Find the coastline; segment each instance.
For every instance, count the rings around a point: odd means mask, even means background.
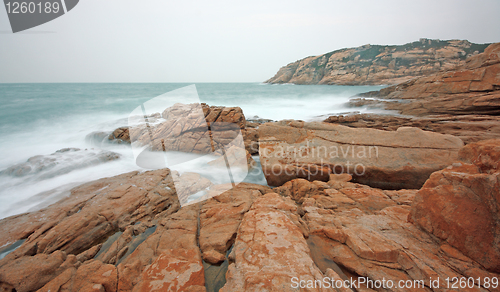
[[[205,291],[219,279],[220,291],[255,290],[271,281],[277,286],[289,288],[293,277],[312,282],[328,277],[338,279],[366,277],[375,281],[423,281],[423,290],[432,288],[431,279],[438,279],[439,287],[446,287],[445,278],[480,279],[483,284],[473,283],[476,291],[499,291],[500,288],[484,287],[484,281],[500,278],[500,255],[495,246],[499,239],[498,213],[499,173],[500,162],[498,104],[499,80],[489,78],[487,73],[500,67],[500,46],[496,44],[474,57],[453,76],[452,82],[480,82],[481,91],[447,92],[448,84],[439,80],[439,74],[423,77],[426,90],[422,91],[412,88],[419,80],[383,89],[380,93],[396,93],[395,99],[407,99],[406,103],[376,103],[405,114],[419,107],[418,117],[363,115],[331,116],[324,122],[283,121],[262,123],[249,122],[240,108],[205,106],[201,119],[207,123],[226,122],[237,124],[242,133],[248,155],[259,153],[264,177],[276,188],[243,182],[233,188],[226,184],[212,185],[199,176],[191,176],[188,184],[196,192],[209,186],[211,190],[221,190],[218,196],[185,206],[177,196],[171,170],[135,171],[86,183],[73,188],[70,196],[40,210],[10,217],[0,220],[1,246],[19,245],[0,261],[0,287],[8,291],[99,290],[111,291],[154,290]],[[349,148],[355,161],[341,161],[343,147],[361,145],[381,148],[376,157],[360,157],[358,148]],[[174,129],[177,122],[182,128],[197,122],[185,121],[175,114],[169,119],[162,113],[164,120],[154,130]],[[367,171],[359,175],[347,165],[351,162],[365,164]],[[471,102],[457,104],[447,97],[466,94]],[[222,265],[226,267],[217,272],[227,275],[222,280],[205,271]],[[104,139],[128,142],[122,131]],[[333,146],[339,147],[333,162],[324,163]],[[189,136],[175,135],[172,145],[180,145]],[[467,73],[478,69],[484,71],[482,79]],[[433,98],[443,101],[433,107],[426,106]],[[443,104],[448,105],[444,113],[434,111]],[[298,157],[289,156],[293,149],[301,151]],[[311,152],[324,146],[329,152]],[[284,170],[277,175],[273,171],[279,166]],[[470,116],[471,107],[481,113]],[[134,130],[129,130],[129,139],[134,136]],[[337,165],[344,171],[336,174]]]

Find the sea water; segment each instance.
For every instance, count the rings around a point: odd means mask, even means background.
[[[63,148],[98,149],[84,138],[90,133],[96,131],[112,131],[118,127],[127,125],[127,117],[132,110],[143,103],[157,96],[192,84],[167,83],[163,84],[142,83],[138,84],[122,83],[124,84],[0,84],[0,171],[17,164],[26,162],[28,158],[38,155],[48,155]],[[258,83],[195,83],[200,101],[212,105],[241,107],[247,119],[260,118],[275,120],[296,119],[308,121],[325,119],[328,115],[354,111],[345,105],[349,98],[358,93],[381,89],[381,86],[337,86],[315,85],[274,85]],[[131,150],[129,145],[109,144],[104,147],[121,155],[120,159],[96,165],[80,168],[57,176],[30,175],[19,177],[8,175],[0,175],[0,218],[40,209],[70,194],[69,190],[79,184],[104,177],[108,177],[136,170],[143,170],[135,164]],[[250,172],[246,181],[265,184],[262,173]],[[69,166],[73,163],[82,163],[69,157],[61,162]],[[368,108],[355,108],[356,111],[369,112]]]

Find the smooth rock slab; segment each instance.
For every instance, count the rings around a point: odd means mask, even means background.
[[[286,205],[284,200],[274,193],[269,193],[257,199],[252,208],[243,218],[233,250],[235,262],[230,265],[226,275],[227,283],[220,291],[300,291],[293,288],[291,278],[296,277],[302,280],[322,280],[323,275],[311,258],[309,249],[301,231],[286,214]],[[284,207],[283,210],[265,203],[270,200],[276,201]],[[319,289],[304,289],[301,291],[324,291]]]
[[[459,149],[463,146],[463,142],[459,138],[452,136],[423,131],[417,128],[405,127],[400,128],[396,131],[385,131],[373,129],[355,129],[339,125],[315,122],[308,123],[296,121],[283,121],[276,123],[269,123],[262,125],[259,129],[261,162],[264,174],[270,186],[279,186],[290,180],[297,178],[303,178],[311,181],[316,180],[328,181],[330,173],[340,174],[345,173],[351,174],[354,182],[384,189],[410,189],[420,188],[433,172],[444,168],[457,159]]]

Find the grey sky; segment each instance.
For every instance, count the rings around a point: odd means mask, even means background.
[[[425,0],[413,1],[392,0],[342,1],[178,1],[152,0],[137,1],[127,0],[80,0],[79,4],[67,14],[55,20],[22,33],[12,34],[4,7],[0,7],[0,82],[259,82],[273,76],[280,67],[303,57],[321,54],[337,49],[368,44],[403,44],[423,37],[445,39],[467,39],[473,43],[500,42],[500,0],[454,1]]]

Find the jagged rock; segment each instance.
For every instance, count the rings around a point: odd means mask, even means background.
[[[225,192],[204,202],[200,212],[200,230],[199,241],[204,260],[213,264],[217,264],[223,261],[226,253],[233,244],[239,226],[244,214],[247,212],[255,199],[268,189],[257,190],[246,188],[247,184],[242,184],[233,189]]]
[[[297,178],[327,181],[331,173],[339,174],[344,173],[352,175],[354,181],[386,189],[420,188],[431,173],[447,166],[457,159],[458,151],[464,144],[460,139],[452,136],[423,131],[419,129],[402,127],[395,131],[383,131],[372,129],[355,129],[339,125],[315,122],[307,123],[295,121],[281,121],[283,122],[265,124],[259,127],[260,145],[260,160],[264,174],[270,186],[279,186],[288,181]]]
[[[29,264],[34,257],[61,252],[73,256],[91,250],[97,245],[120,229],[124,229],[140,220],[149,222],[160,214],[169,214],[178,210],[179,204],[173,188],[173,184],[167,175],[171,172],[167,169],[143,173],[133,172],[84,184],[71,190],[70,196],[44,209],[31,213],[19,215],[0,220],[0,229],[2,233],[0,240],[0,245],[4,246],[26,237],[25,242],[17,249],[0,261],[0,280],[8,274],[8,270],[14,269],[10,265],[17,262]],[[60,274],[51,272],[47,277],[39,277],[44,280],[39,288]],[[12,287],[19,291],[20,285],[14,283]],[[79,259],[84,260],[89,257],[82,255]],[[26,269],[25,265],[18,264],[20,268]]]
[[[137,124],[132,126],[132,140],[137,141],[141,144],[145,144],[152,140],[153,150],[162,151],[165,144],[165,150],[201,153],[207,153],[219,148],[211,141],[208,127],[214,123],[234,123],[236,128],[229,129],[219,129],[228,133],[212,136],[219,143],[227,143],[236,137],[236,129],[239,128],[243,137],[245,148],[251,155],[258,154],[258,133],[257,128],[260,123],[272,121],[264,119],[259,119],[255,123],[247,122],[241,108],[235,107],[210,106],[206,104],[191,104],[187,105],[178,103],[164,111],[161,115],[158,113],[147,116],[149,127],[146,125],[142,116],[131,117],[132,122],[137,120]],[[121,127],[116,129],[112,133],[100,132],[94,132],[86,135],[86,141],[100,147],[104,140],[122,144],[131,144],[129,127]],[[205,116],[205,121],[202,120],[201,115]],[[214,132],[219,130],[211,128]]]
[[[453,135],[463,140],[465,144],[490,139],[500,139],[500,117],[483,115],[462,115],[458,116],[448,115],[436,115],[424,117],[406,117],[386,115],[368,114],[354,114],[356,115],[338,116],[332,116],[326,119],[325,122],[343,125],[355,128],[371,128],[394,131],[401,127],[416,127],[426,131],[430,131],[445,134]]]
[[[474,44],[467,41],[457,40],[444,41],[438,40],[422,39],[415,42],[399,46],[364,45],[360,47],[343,49],[317,56],[310,57],[291,63],[280,69],[274,77],[264,82],[267,83],[321,84],[352,85],[366,85],[397,84],[418,76],[425,76],[432,73],[451,69],[464,64],[468,58],[484,51],[488,44]]]
[[[408,289],[411,291],[446,291],[446,277],[480,277],[482,281],[487,277],[491,279],[500,275],[487,271],[480,265],[457,250],[432,236],[406,220],[411,208],[408,202],[392,199],[389,193],[395,198],[394,191],[383,191],[355,183],[334,181],[327,182],[332,188],[323,190],[318,194],[303,201],[299,208],[303,213],[303,218],[309,230],[308,242],[313,260],[325,275],[332,275],[331,269],[342,279],[366,277],[374,281],[392,281],[396,284],[400,281],[421,281],[426,287]],[[333,194],[340,206],[334,210],[324,208],[320,203],[322,197],[332,197]],[[439,289],[430,289],[430,280],[440,277]],[[397,191],[408,196],[415,195],[417,190]],[[396,287],[386,291],[409,291],[406,289]],[[357,291],[374,291],[365,285]],[[469,291],[486,291],[485,289],[475,286]],[[489,289],[498,292],[499,288]],[[372,202],[385,202],[375,204]]]
[[[406,82],[385,88],[377,92],[370,92],[359,96],[377,97],[390,100],[403,100],[403,102],[391,102],[386,104],[385,109],[398,110],[401,114],[420,116],[432,114],[447,114],[458,115],[469,114],[500,115],[500,43],[495,43],[487,47],[483,53],[472,57],[463,65],[450,71],[437,73],[413,79]]]
[[[0,288],[3,291],[17,291],[22,292],[29,291],[33,291],[41,288],[44,284],[60,274],[67,268],[73,267],[76,260],[75,256],[68,257],[66,253],[58,250],[50,254],[38,254],[31,256],[26,256],[15,259],[8,262],[3,261],[3,264],[0,265]]]
[[[476,143],[469,144],[460,151],[460,158],[465,162],[453,164],[444,170],[433,173],[429,179],[417,194],[413,205],[409,219],[436,236],[445,241],[482,265],[489,270],[498,273],[500,272],[500,252],[498,248],[500,241],[500,219],[498,211],[500,207],[500,140],[487,140]]]
[[[219,195],[180,208],[171,172],[167,169],[139,173],[133,172],[84,184],[72,190],[70,196],[40,211],[14,216],[0,220],[0,247],[18,242],[22,244],[0,261],[0,290],[5,291],[149,291],[205,291],[214,277],[204,275],[209,263],[224,261],[223,265],[229,265],[225,286],[219,291],[294,291],[292,279],[323,282],[325,276],[335,280],[364,277],[374,281],[420,281],[427,286],[410,291],[446,291],[446,278],[467,277],[484,280],[500,277],[495,268],[488,268],[498,261],[494,252],[497,245],[481,229],[477,239],[483,241],[462,248],[449,238],[443,239],[408,221],[414,196],[418,191],[417,200],[438,174],[462,179],[451,182],[454,187],[466,188],[459,185],[471,182],[470,188],[484,193],[485,202],[477,222],[487,224],[492,211],[497,200],[500,151],[497,140],[465,146],[456,157],[463,161],[454,163],[450,169],[434,173],[422,190],[382,190],[355,183],[351,174],[330,175],[326,182],[296,179],[274,189],[264,186],[242,183],[233,188],[231,184],[211,185],[209,191]],[[473,254],[469,250],[490,252],[490,262]],[[431,288],[429,280],[441,278],[440,288]],[[487,289],[475,285],[470,291],[500,291],[492,287]],[[376,291],[373,287],[363,285],[355,291]],[[491,191],[475,188],[480,186],[497,188]],[[308,291],[332,291],[324,287]],[[395,287],[386,291],[409,291]],[[467,225],[476,232],[481,228]],[[459,213],[465,218],[471,214]],[[351,291],[344,287],[338,291]],[[487,183],[479,179],[488,178]]]
[[[37,291],[43,292],[58,291],[62,292],[79,291],[104,291],[117,292],[117,281],[118,277],[116,268],[114,265],[106,264],[96,260],[91,260],[77,267],[72,267],[67,269],[62,273]]]
[[[229,144],[241,134],[241,129],[245,128],[246,122],[241,108],[237,107],[223,107],[209,106],[205,104],[182,104],[178,103],[162,111],[162,120],[156,123],[147,123],[143,122],[140,116],[136,122],[140,124],[129,128],[131,142],[140,145],[151,145],[152,151],[178,151],[192,153],[199,153],[204,154],[216,151],[223,145]]]
[[[116,141],[119,144],[123,143],[130,144],[130,140],[129,129],[128,127],[121,127],[116,129],[108,136],[108,140]]]
[[[223,192],[233,186],[212,186],[214,192],[223,194],[206,202],[197,203],[181,208],[170,171],[165,169],[140,173],[133,172],[84,184],[71,190],[70,196],[44,209],[34,212],[11,217],[0,220],[0,246],[8,246],[22,239],[26,239],[21,245],[0,261],[0,287],[7,291],[32,291],[40,288],[47,291],[205,291],[202,251],[209,255],[212,251],[225,258],[225,252],[232,245],[243,214],[248,211],[255,197],[269,191],[268,187],[244,183],[239,184],[234,190]],[[191,182],[203,184],[198,174],[184,173],[195,178]]]

